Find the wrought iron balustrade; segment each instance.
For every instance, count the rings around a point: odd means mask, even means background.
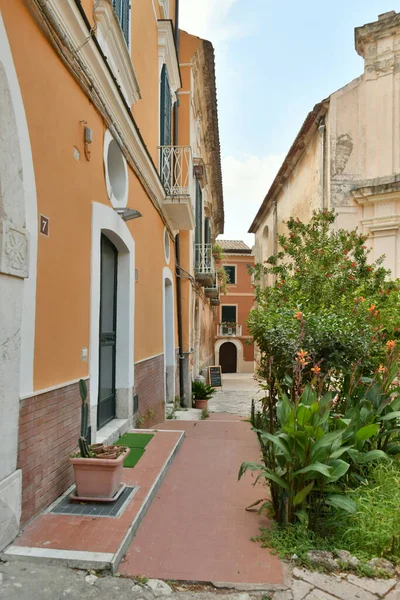
[[[189,197],[193,167],[192,155],[190,146],[159,146],[160,154],[160,177],[164,187],[167,197],[174,198]]]

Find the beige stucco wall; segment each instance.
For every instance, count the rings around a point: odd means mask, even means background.
[[[276,234],[283,234],[286,230],[285,223],[291,215],[306,221],[310,218],[314,209],[318,209],[321,205],[321,135],[316,130],[297,165],[288,179],[284,184],[279,194],[276,198],[277,204],[277,216],[274,215],[274,206],[272,205],[255,235],[255,259],[257,263],[265,261],[274,251],[274,241]]]
[[[400,138],[398,134],[400,126],[400,80],[398,73],[400,62],[400,22],[397,14],[360,28],[357,48],[364,58],[364,74],[331,96],[327,122],[329,135],[329,205],[338,212],[337,226],[348,228],[358,227],[369,236],[368,245],[372,248],[371,259],[376,259],[384,253],[386,266],[396,278],[400,276],[400,192],[395,180],[400,171]]]
[[[391,270],[394,277],[400,277],[400,182],[400,138],[398,134],[400,127],[400,15],[393,12],[382,16],[375,22],[356,29],[356,50],[364,59],[364,72],[356,79],[332,94],[328,100],[325,118],[326,129],[325,154],[325,205],[337,212],[336,227],[351,229],[357,227],[369,236],[367,243],[372,249],[371,260],[385,254],[385,266]],[[296,165],[289,177],[282,182],[282,187],[275,197],[277,204],[277,228],[279,234],[284,228],[282,222],[291,216],[307,221],[313,210],[322,207],[321,181],[322,161],[322,132],[318,131],[319,114],[306,136],[304,150],[297,150],[293,161]],[[256,233],[256,262],[264,261],[273,251],[275,231],[273,206],[271,205]]]

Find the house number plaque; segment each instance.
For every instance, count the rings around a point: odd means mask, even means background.
[[[49,236],[49,218],[43,215],[40,215],[40,233],[46,236]]]

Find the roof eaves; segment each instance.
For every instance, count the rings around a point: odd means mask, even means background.
[[[294,141],[264,199],[247,233],[256,233],[264,218],[271,206],[275,196],[282,186],[297,163],[304,150],[306,144],[305,139],[313,124],[316,123],[317,118],[326,113],[329,102],[329,98],[323,100],[314,106],[313,110],[309,112],[299,132]]]
[[[224,231],[224,214],[223,191],[222,178],[221,155],[218,116],[218,106],[215,69],[215,55],[212,43],[203,39],[202,41],[204,57],[203,69],[205,81],[209,84],[205,86],[204,93],[207,109],[205,113],[207,120],[207,131],[211,134],[208,136],[209,146],[209,150],[211,157],[211,180],[216,199],[217,208],[215,217],[218,224],[217,230],[217,234],[222,234]]]

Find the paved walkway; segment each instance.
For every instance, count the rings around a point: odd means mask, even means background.
[[[244,508],[266,494],[262,486],[253,487],[250,473],[238,483],[237,472],[243,460],[258,461],[260,453],[258,441],[249,424],[235,416],[220,414],[203,421],[168,421],[162,424],[162,428],[183,428],[187,434],[181,448],[126,555],[126,560],[121,563],[119,571],[122,575],[129,576],[141,575],[169,580],[203,581],[221,583],[283,584],[283,576],[280,560],[257,543],[250,541],[251,536],[256,536],[261,525],[268,526],[268,521],[254,512],[246,512]]]
[[[247,374],[224,374],[222,377],[223,389],[218,389],[217,393],[209,400],[208,405],[209,412],[221,412],[240,415],[247,417],[250,415],[252,399],[258,400],[264,395],[262,390],[260,390],[258,383],[254,378],[252,373]]]

